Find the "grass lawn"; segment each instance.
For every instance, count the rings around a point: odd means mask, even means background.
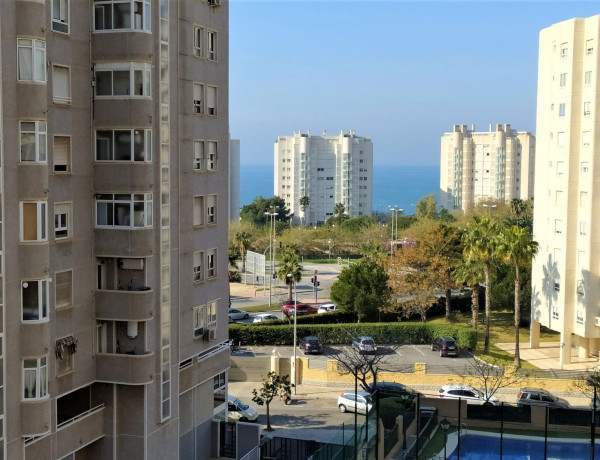
[[[490,349],[488,355],[483,355],[485,331],[485,311],[480,310],[478,326],[478,341],[477,348],[473,353],[483,359],[487,356],[497,360],[504,361],[508,364],[512,364],[515,356],[500,349],[493,344],[498,343],[515,342],[514,314],[510,311],[493,311],[491,315],[490,324]],[[540,334],[540,341],[559,341],[560,334],[543,327],[542,326]],[[452,316],[452,323],[470,326],[471,316],[462,314],[458,312]],[[529,342],[529,329],[521,327],[519,331],[520,343],[524,344]],[[537,367],[527,362],[522,360],[522,369],[537,369]],[[446,319],[443,317],[430,320],[433,323],[446,323]]]

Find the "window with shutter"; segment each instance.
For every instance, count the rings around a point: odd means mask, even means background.
[[[217,87],[211,86],[207,86],[207,114],[213,116],[217,116]]]
[[[59,173],[65,173],[70,172],[70,137],[66,136],[54,136],[53,152],[53,156],[54,172]]]
[[[55,291],[55,308],[62,308],[67,307],[72,305],[72,272],[70,269],[69,271],[59,272],[56,273]]]
[[[194,148],[193,169],[196,171],[202,171],[205,169],[204,162],[205,158],[204,149],[204,141],[200,140],[194,140]]]
[[[53,102],[60,104],[71,104],[70,81],[70,69],[67,67],[55,65],[53,67],[52,79],[53,93]]]
[[[216,141],[208,141],[208,147],[207,170],[210,171],[216,171],[217,169],[218,150]]]
[[[193,112],[196,114],[204,114],[203,99],[204,85],[199,83],[193,83]]]

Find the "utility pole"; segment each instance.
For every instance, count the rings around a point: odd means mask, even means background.
[[[271,218],[270,225],[270,235],[269,246],[270,252],[271,274],[269,277],[269,310],[271,309],[272,299],[272,280],[274,277],[274,265],[273,261],[274,257],[274,243],[275,221],[275,217],[277,213],[278,206],[271,206],[270,208],[273,212],[267,212],[263,213],[267,216],[267,219]]]

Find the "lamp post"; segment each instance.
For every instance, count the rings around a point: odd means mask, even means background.
[[[269,310],[271,309],[272,295],[272,281],[274,273],[274,265],[273,261],[274,255],[274,235],[273,237],[275,226],[275,217],[277,214],[276,210],[278,209],[278,206],[271,206],[272,212],[267,212],[263,213],[267,216],[267,220],[270,216],[271,220],[270,225],[270,235],[269,243],[270,253],[271,271],[271,275],[269,278]]]
[[[488,216],[490,216],[491,210],[497,207],[497,204],[485,204],[485,203],[481,206],[488,209]]]
[[[444,432],[444,460],[448,459],[447,458],[447,432],[450,426],[450,422],[445,418],[440,422],[440,426]]]
[[[297,354],[297,285],[294,281],[292,273],[288,273],[287,276],[293,284],[294,290],[294,314],[293,337],[293,353],[292,378],[294,386],[294,395],[296,395],[297,374],[296,369],[297,357],[296,352]]]
[[[593,386],[594,391],[593,398],[593,410],[591,426],[591,451],[590,456],[591,460],[595,460],[595,433],[596,423],[595,425],[596,420],[597,402],[597,387],[599,382],[593,377],[589,376],[586,380],[588,384]]]
[[[328,241],[329,249],[328,254],[329,258],[329,262],[331,258],[331,249],[332,241],[330,238]]]
[[[392,251],[394,243],[397,239],[398,228],[397,221],[398,213],[402,213],[404,209],[398,208],[397,204],[393,206],[388,206],[391,212],[392,216],[391,242],[390,245],[390,256],[392,255]]]

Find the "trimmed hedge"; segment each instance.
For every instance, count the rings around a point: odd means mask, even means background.
[[[452,336],[457,340],[461,348],[471,350],[476,348],[476,334],[474,330],[467,327],[448,324],[414,323],[403,322],[399,323],[306,324],[297,322],[297,337],[300,338],[311,335],[317,336],[323,344],[351,344],[351,338],[364,335],[373,337],[376,343],[403,344],[430,344],[435,337],[442,336]],[[245,346],[250,345],[293,345],[293,325],[289,324],[231,324],[229,330],[230,339]]]

